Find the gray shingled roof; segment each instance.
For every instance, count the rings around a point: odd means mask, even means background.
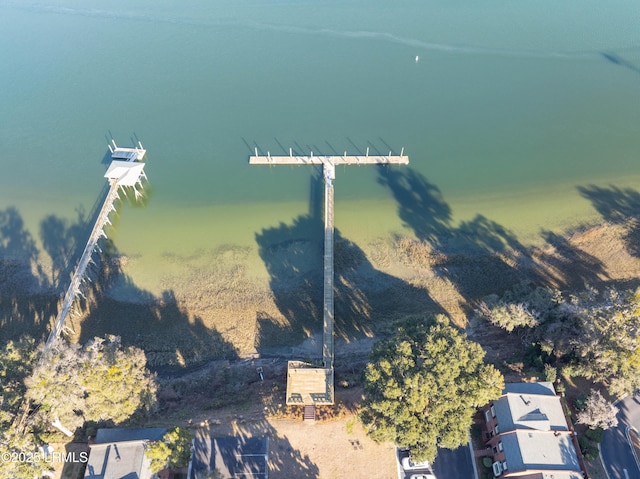
[[[580,467],[575,450],[571,441],[570,433],[566,432],[561,433],[545,432],[533,430],[529,431],[520,430],[504,434],[501,438],[509,471],[536,470],[553,470],[580,471]]]
[[[541,382],[527,383],[522,382],[518,383],[506,383],[503,394],[509,393],[526,394],[546,395],[555,396],[556,394],[555,390],[551,382]]]
[[[90,451],[84,478],[89,479],[147,479],[151,478],[150,461],[144,455],[146,441],[160,441],[166,432],[166,428],[111,428],[109,429],[99,429],[94,442],[90,447]]]
[[[221,437],[197,436],[194,440],[189,479],[196,479],[207,476],[209,472],[216,470],[225,478],[260,479],[268,479],[268,439],[256,437]]]
[[[94,443],[96,444],[143,440],[152,441],[158,441],[163,437],[167,430],[166,428],[109,428],[105,429],[98,429]]]
[[[555,395],[551,383],[516,383],[505,385],[504,395],[494,403],[500,431],[504,432],[516,429],[530,429],[546,431],[551,430],[567,431],[568,427],[559,398]]]

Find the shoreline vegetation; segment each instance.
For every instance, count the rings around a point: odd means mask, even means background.
[[[569,292],[582,290],[587,285],[598,287],[609,284],[630,288],[637,287],[640,261],[633,243],[639,225],[633,217],[615,222],[608,222],[563,236],[548,233],[546,246],[527,248],[486,220],[436,242],[404,236],[376,240],[362,248],[336,233],[336,351],[367,353],[375,339],[393,333],[395,322],[411,314],[447,314],[454,324],[483,346],[490,362],[505,360],[509,348],[503,346],[505,333],[483,321],[467,320],[484,296],[502,293],[523,280]],[[221,359],[297,357],[312,359],[319,355],[322,320],[321,242],[291,239],[277,243],[257,240],[269,275],[267,282],[251,274],[249,247],[223,246],[208,255],[196,256],[189,261],[199,264],[188,275],[171,278],[171,287],[158,297],[137,289],[126,276],[130,259],[107,247],[93,282],[88,283],[86,298],[80,298],[78,311],[67,320],[69,339],[81,342],[111,333],[122,337],[123,343],[144,349],[150,367],[177,371]],[[44,272],[32,260],[0,259],[0,324],[3,342],[28,333],[42,339],[55,312],[60,289],[43,280]]]

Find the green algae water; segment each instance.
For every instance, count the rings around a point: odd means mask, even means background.
[[[130,259],[126,271],[132,283],[156,296],[171,286],[171,279],[186,273],[188,262],[182,261],[231,244],[247,249],[254,276],[268,278],[257,252],[256,234],[308,214],[312,171],[303,167],[260,168],[248,166],[248,157],[256,146],[261,152],[331,154],[349,152],[399,153],[403,146],[412,164],[392,190],[384,169],[351,167],[336,172],[336,225],[345,237],[362,246],[393,233],[412,234],[421,229],[399,209],[423,208],[415,221],[425,216],[434,197],[448,212],[444,219],[450,228],[481,215],[513,234],[523,245],[540,242],[540,230],[562,231],[600,218],[583,189],[592,185],[640,189],[640,4],[634,0],[505,2],[365,1],[335,2],[258,0],[174,2],[0,1],[0,211],[14,206],[47,261],[43,246],[42,221],[50,214],[69,222],[91,209],[104,185],[106,143],[112,136],[123,147],[141,139],[147,149],[148,198],[144,206],[123,205],[111,235],[119,252]]]

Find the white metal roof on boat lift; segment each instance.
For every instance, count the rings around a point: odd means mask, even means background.
[[[139,182],[141,177],[146,177],[144,170],[145,163],[113,160],[110,165],[104,176],[106,178],[110,180],[115,179],[119,186],[134,186]]]

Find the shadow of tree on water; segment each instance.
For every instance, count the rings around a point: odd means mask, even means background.
[[[620,224],[625,226],[626,232],[624,239],[627,251],[630,255],[640,258],[640,192],[631,188],[620,188],[612,185],[608,187],[601,187],[594,185],[587,186],[579,186],[578,190],[585,199],[589,200],[604,220],[616,224]]]
[[[321,174],[311,177],[310,209],[309,214],[295,218],[291,224],[280,223],[277,227],[265,229],[256,235],[260,256],[264,262],[270,275],[270,285],[277,307],[283,317],[276,318],[262,312],[257,313],[258,331],[256,338],[256,347],[259,353],[268,355],[279,346],[296,344],[322,330],[323,300],[323,263],[324,233],[323,204],[324,184]],[[416,287],[374,268],[360,247],[342,236],[336,227],[334,234],[334,298],[335,318],[334,333],[337,338],[349,341],[372,335],[379,332],[384,323],[407,314],[427,311],[442,312],[442,308],[433,300],[425,289]]]
[[[518,258],[528,257],[528,251],[518,240],[515,235],[499,224],[481,215],[454,225],[451,207],[446,203],[440,190],[415,170],[407,168],[401,170],[378,167],[379,183],[389,188],[398,205],[398,214],[406,227],[410,228],[421,242],[426,243],[438,254],[443,255],[444,260],[439,264],[438,269],[455,283],[457,290],[467,302],[500,289],[507,289],[522,278],[517,264],[507,258],[510,254]]]
[[[55,312],[57,298],[52,298],[49,292],[50,282],[40,263],[40,255],[34,239],[26,228],[21,215],[15,207],[9,207],[0,211],[0,328],[2,332],[0,340],[18,339],[21,335],[27,334],[41,340],[46,333],[49,319]]]
[[[397,169],[378,167],[378,183],[389,188],[398,204],[398,215],[405,225],[411,228],[420,240],[427,241],[434,245],[439,246],[445,243],[452,235],[451,231],[452,211],[449,205],[445,202],[442,194],[436,186],[428,182],[424,177],[414,170],[409,168]]]
[[[91,232],[99,210],[99,205],[98,210],[92,209],[92,213],[87,215],[81,208],[76,211],[77,218],[72,222],[52,214],[45,217],[40,223],[39,232],[43,247],[51,259],[52,263],[52,283],[55,288],[61,291],[67,287],[83,252],[84,246]],[[107,189],[104,189],[97,203],[102,203],[107,193]]]
[[[550,285],[560,285],[564,288],[575,291],[584,289],[585,285],[595,285],[600,284],[610,279],[603,262],[597,258],[571,244],[567,239],[555,233],[545,230],[540,233],[550,248],[539,253],[538,258],[545,267],[538,269],[537,273],[539,282]]]
[[[84,297],[78,297],[65,324],[79,333],[72,333],[72,338],[84,343],[96,337],[111,334],[121,336],[123,345],[132,345],[142,348],[147,355],[149,365],[155,368],[180,368],[193,366],[201,362],[221,357],[236,359],[236,349],[216,330],[207,326],[200,317],[188,313],[185,307],[178,302],[173,291],[167,290],[158,298],[137,287],[123,271],[123,258],[110,240],[101,241],[102,254],[94,253],[96,265],[88,270],[82,291]],[[76,222],[70,222],[49,214],[40,224],[40,231],[46,251],[52,257],[57,287],[52,295],[51,284],[39,266],[39,254],[35,244],[14,207],[0,212],[0,305],[0,325],[3,339],[17,338],[23,333],[43,340],[51,320],[57,316],[60,295],[67,287],[104,199],[99,197],[91,213],[85,217],[80,211]],[[132,302],[117,301],[109,296],[108,292],[116,283],[127,291]],[[120,201],[131,201],[130,196],[124,195]],[[45,288],[49,289],[43,293],[36,292]],[[117,224],[117,215],[112,220]]]
[[[540,284],[563,288],[583,288],[586,283],[597,284],[609,278],[603,263],[558,235],[544,230],[541,235],[546,245],[533,251],[521,243],[514,233],[498,223],[479,214],[472,219],[454,224],[451,207],[446,203],[440,190],[419,173],[409,168],[400,170],[379,167],[379,183],[389,188],[398,205],[398,214],[405,226],[411,229],[420,242],[425,243],[443,258],[435,268],[452,281],[469,306],[483,296],[504,291],[526,278]]]
[[[630,188],[620,188],[612,185],[608,187],[600,187],[593,184],[588,186],[580,186],[577,188],[579,192],[585,199],[589,200],[601,216],[607,221],[614,223],[622,223],[631,218],[640,215],[640,192]]]

